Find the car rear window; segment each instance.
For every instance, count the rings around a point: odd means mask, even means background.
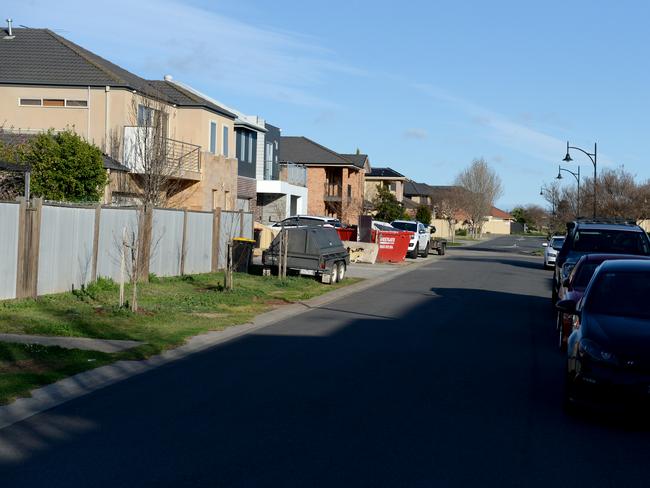
[[[586,288],[590,281],[596,269],[600,263],[592,263],[588,262],[581,265],[577,271],[576,269],[576,275],[573,281],[573,288],[577,288],[582,289]]]
[[[417,223],[413,222],[394,222],[390,224],[392,225],[392,226],[401,230],[409,231],[413,232],[417,232]]]
[[[647,298],[650,294],[650,272],[644,271],[627,271],[623,272],[610,272],[600,273],[591,287],[586,307],[589,312],[599,314],[650,319],[650,308],[647,302]]]
[[[575,234],[573,245],[573,250],[578,252],[593,253],[607,253],[643,255],[650,255],[650,250],[647,239],[645,239],[642,233],[638,232],[610,230],[590,230],[577,230]]]

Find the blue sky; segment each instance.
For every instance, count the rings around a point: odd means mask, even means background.
[[[507,209],[519,203],[540,203],[539,186],[553,180],[567,140],[588,149],[597,141],[602,165],[623,166],[643,180],[650,178],[646,140],[650,130],[650,77],[646,52],[650,41],[650,3],[639,1],[459,1],[281,1],[157,0],[65,1],[27,0],[2,2],[2,14],[18,24],[51,29],[143,77],[159,79],[167,73],[244,112],[259,115],[282,128],[285,135],[305,135],[340,152],[352,152],[358,147],[369,155],[374,166],[390,166],[413,179],[436,185],[452,183],[456,174],[477,157],[484,157],[503,179],[505,192],[498,204]],[[576,152],[575,159],[587,174],[592,170],[591,163]]]

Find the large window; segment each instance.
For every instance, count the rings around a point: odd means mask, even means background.
[[[216,154],[217,148],[217,123],[213,121],[210,122],[210,127],[209,152],[213,154]]]
[[[228,157],[229,155],[229,133],[228,126],[224,125],[223,129],[222,152],[224,156]]]
[[[248,156],[247,161],[250,163],[254,162],[253,161],[253,157],[254,135],[252,132],[248,134],[248,145],[247,150],[248,148],[247,154]]]

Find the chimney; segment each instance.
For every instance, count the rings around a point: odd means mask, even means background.
[[[164,81],[171,82],[173,79],[172,75],[168,74],[167,74],[165,75],[164,76]]]
[[[13,35],[12,25],[12,21],[13,22],[11,18],[7,18],[9,19],[6,19],[7,23],[7,29],[8,35],[4,36],[4,39],[12,39],[16,36]]]

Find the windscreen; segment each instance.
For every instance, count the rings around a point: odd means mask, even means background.
[[[562,247],[564,243],[565,239],[563,238],[553,238],[550,244],[552,248],[556,250],[560,250]]]
[[[417,223],[413,222],[393,222],[391,225],[396,228],[407,231],[416,232],[417,232]]]
[[[641,232],[622,231],[612,230],[580,230],[576,232],[573,245],[573,250],[578,252],[595,253],[610,253],[623,254],[646,255],[650,255],[650,248],[647,240]]]
[[[592,313],[616,316],[630,317],[650,319],[650,307],[647,302],[650,295],[650,271],[626,271],[624,272],[608,272],[602,273],[597,277],[590,290],[587,305],[587,310]]]

